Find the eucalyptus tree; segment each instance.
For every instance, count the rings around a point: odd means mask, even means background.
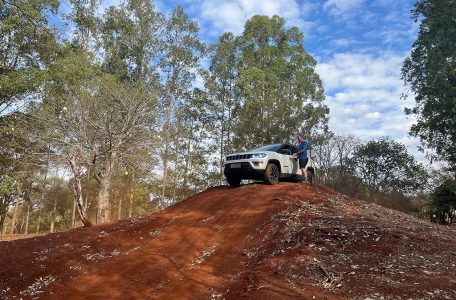
[[[163,45],[163,51],[160,62],[160,69],[162,73],[162,92],[160,104],[160,108],[163,113],[162,147],[161,154],[163,161],[163,177],[161,191],[161,200],[164,201],[167,197],[167,188],[169,184],[169,176],[170,161],[176,168],[177,162],[178,152],[182,144],[182,139],[176,139],[179,136],[178,125],[181,120],[177,117],[176,111],[190,98],[192,87],[204,50],[204,44],[199,40],[198,33],[199,29],[197,23],[191,20],[181,7],[176,7],[168,16],[162,33]]]
[[[97,9],[99,8],[100,0],[68,0],[70,11],[66,17],[69,20],[74,23],[75,27],[73,34],[73,46],[79,47],[85,51],[91,50],[94,46],[96,42],[97,32],[97,25],[100,21],[96,14]]]
[[[2,0],[0,7],[0,114],[17,107],[21,102],[26,101],[38,90],[42,83],[44,78],[45,66],[53,59],[57,45],[55,40],[56,36],[55,30],[49,23],[49,19],[48,14],[56,14],[59,4],[58,0],[23,0],[19,1],[11,0]]]
[[[324,92],[321,81],[315,70],[316,60],[305,51],[303,43],[303,34],[297,27],[285,28],[284,19],[280,17],[255,16],[246,22],[243,34],[239,39],[240,59],[237,70],[238,75],[236,82],[241,94],[242,103],[239,113],[239,119],[235,131],[237,149],[244,149],[263,144],[286,141],[293,137],[298,132],[310,132],[318,127],[325,128],[327,121],[327,115],[329,110],[324,103]]]
[[[223,161],[225,154],[232,150],[233,129],[236,125],[236,111],[239,107],[239,95],[236,84],[239,51],[238,50],[236,38],[232,33],[224,33],[215,44],[211,45],[209,53],[210,63],[208,71],[205,75],[206,101],[206,107],[208,115],[210,115],[212,120],[210,129],[214,138],[219,156],[216,164],[219,174],[219,184],[223,179]]]
[[[13,211],[12,223],[10,227],[12,234],[16,227],[16,222],[18,215],[19,208],[21,203],[30,202],[26,196],[29,194],[31,185],[34,181],[36,176],[43,168],[47,168],[45,156],[49,151],[47,147],[40,142],[39,130],[29,130],[37,125],[31,117],[28,111],[22,112],[16,111],[0,117],[0,186],[2,202],[2,206],[1,210],[3,214],[1,218],[3,223],[10,204],[14,201],[15,203]]]
[[[139,81],[146,82],[158,89],[158,74],[157,69],[162,48],[161,30],[164,24],[164,16],[154,10],[154,6],[152,2],[148,0],[128,0],[121,2],[119,7],[111,6],[105,11],[100,30],[100,46],[103,50],[103,67],[104,71],[119,77],[121,81],[137,82]]]
[[[417,122],[410,128],[410,134],[419,138],[424,146],[432,151],[438,159],[442,159],[448,163],[455,178],[456,174],[456,101],[456,2],[452,0],[418,0],[412,11],[413,20],[420,23],[417,40],[414,42],[410,56],[403,63],[402,73],[405,83],[409,85],[415,97],[415,107],[405,109],[406,113],[416,116]]]

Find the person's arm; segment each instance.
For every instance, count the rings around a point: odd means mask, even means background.
[[[299,155],[305,151],[306,150],[302,149],[300,150],[295,153],[293,154],[297,156]]]
[[[306,150],[304,149],[300,149],[295,153],[294,152],[293,156],[296,157],[298,156]],[[302,145],[298,146],[301,147],[301,146]]]
[[[309,143],[305,143],[303,146],[303,148],[297,151],[294,155],[294,156],[298,156],[306,151],[307,151],[308,147],[309,147],[308,144]]]

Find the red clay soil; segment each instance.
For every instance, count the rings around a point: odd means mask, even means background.
[[[454,229],[431,224],[401,213],[345,197],[323,186],[285,183],[275,185],[251,184],[239,188],[219,187],[211,188],[161,212],[119,222],[20,240],[0,242],[0,299],[25,298],[60,299],[354,299],[456,299],[456,246]]]

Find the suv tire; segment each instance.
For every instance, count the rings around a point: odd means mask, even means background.
[[[228,183],[231,187],[239,187],[240,185],[240,183],[242,179],[238,177],[227,176],[226,179]]]
[[[279,182],[280,173],[279,169],[277,165],[272,163],[269,163],[266,168],[265,171],[264,178],[264,182],[267,184],[273,185]]]

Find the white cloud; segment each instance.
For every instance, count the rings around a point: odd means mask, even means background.
[[[404,89],[400,74],[401,68],[405,55],[391,52],[376,55],[364,53],[352,52],[350,53],[339,53],[320,63],[316,69],[322,79],[326,92],[327,104],[330,109],[330,129],[339,133],[350,133],[365,140],[387,137],[403,142],[414,155],[421,161],[425,161],[424,156],[416,150],[419,143],[417,139],[408,136],[408,132],[415,119],[405,115],[403,111],[405,106],[411,106],[414,100],[412,94],[405,100],[400,100]]]
[[[378,112],[370,112],[372,113],[368,113],[364,115],[364,118],[370,120],[377,120],[381,118],[382,116],[382,114]]]
[[[379,88],[383,89],[387,88],[396,87],[400,82],[400,70],[404,57],[393,53],[386,53],[382,56],[376,59],[372,54],[354,53],[337,53],[326,63],[321,64],[317,67],[320,74],[324,74],[325,87],[331,90],[338,87],[351,88],[362,88],[366,89]]]
[[[204,23],[209,23],[207,27],[213,27],[212,34],[219,34],[228,31],[238,34],[242,33],[245,22],[254,15],[265,15],[269,16],[278,15],[286,19],[287,24],[293,26],[298,26],[304,29],[310,27],[310,22],[305,22],[303,17],[309,13],[316,6],[308,5],[301,5],[295,0],[219,0],[203,0],[200,5],[198,18]]]
[[[331,14],[337,17],[347,18],[357,12],[363,4],[364,0],[325,0],[327,1],[323,4],[323,8]]]

